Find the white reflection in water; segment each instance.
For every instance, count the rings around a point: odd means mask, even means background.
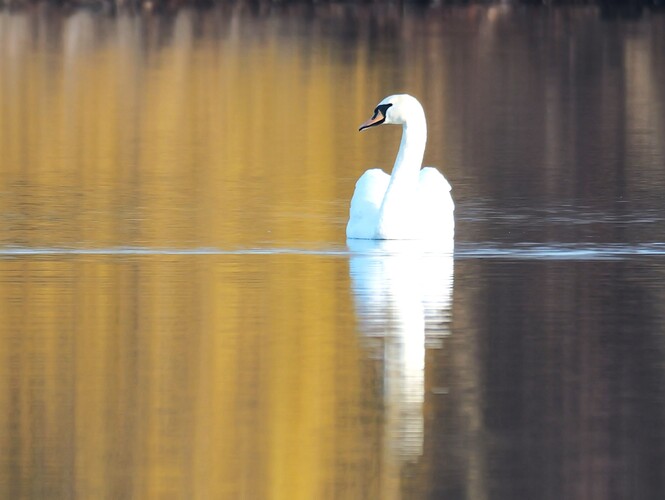
[[[425,396],[425,348],[441,347],[443,337],[449,334],[452,299],[454,261],[451,244],[435,247],[421,242],[349,240],[348,244],[351,251],[350,272],[360,326],[373,352],[383,363],[384,400],[386,409],[384,434],[389,455],[385,459],[395,465],[416,460],[422,455],[424,434],[423,407]]]

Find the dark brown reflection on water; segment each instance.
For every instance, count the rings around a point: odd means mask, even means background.
[[[665,318],[662,262],[646,260],[634,262],[457,262],[452,332],[444,360],[436,370],[455,381],[446,405],[440,407],[432,425],[438,426],[440,444],[434,459],[444,472],[434,478],[436,492],[459,498],[660,498],[665,492],[662,470],[665,465],[665,394],[662,383],[665,372]],[[460,470],[481,481],[482,495],[477,496],[471,482],[459,482]],[[476,471],[469,471],[473,462],[481,465]]]

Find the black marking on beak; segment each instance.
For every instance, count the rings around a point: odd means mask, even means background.
[[[375,126],[379,125],[385,122],[387,112],[388,108],[392,106],[392,102],[387,104],[380,105],[375,108],[372,118],[367,121],[360,126],[359,131]]]

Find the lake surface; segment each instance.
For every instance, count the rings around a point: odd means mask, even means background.
[[[665,494],[665,14],[647,10],[627,18],[593,7],[560,8],[501,5],[416,8],[341,5],[256,7],[242,3],[205,10],[125,11],[39,7],[0,11],[0,498],[191,499],[464,499],[661,499]],[[417,95],[426,109],[430,134],[425,162],[438,167],[453,184],[457,225],[455,253],[403,243],[347,244],[344,231],[354,182],[367,167],[391,168],[401,131],[385,126],[359,134],[357,128],[385,95],[404,91]]]

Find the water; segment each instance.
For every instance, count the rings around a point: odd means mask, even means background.
[[[383,498],[663,498],[665,455],[665,207],[665,16],[652,10],[626,20],[594,7],[554,8],[509,5],[409,8],[340,5],[261,7],[238,5],[156,12],[35,9],[0,10],[0,432],[0,498]],[[353,183],[366,167],[392,165],[400,131],[386,126],[360,134],[356,130],[382,97],[397,90],[416,94],[426,107],[430,133],[425,163],[438,166],[451,182],[456,203],[457,233],[454,253],[396,243],[346,245],[344,229]]]

